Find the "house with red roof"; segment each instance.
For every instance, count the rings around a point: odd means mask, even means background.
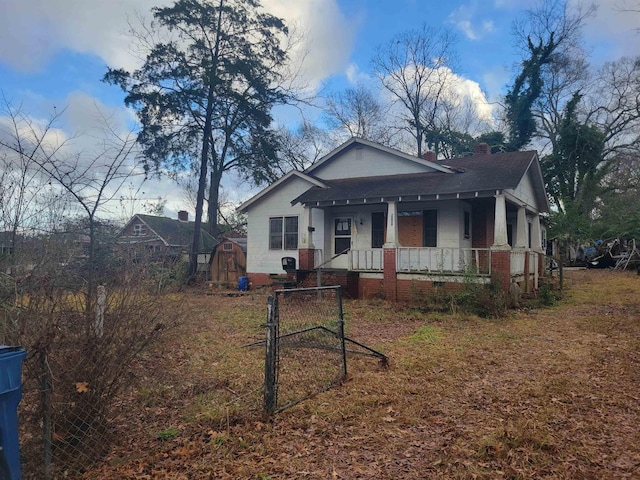
[[[283,274],[283,264],[300,285],[313,285],[320,279],[323,284],[343,284],[352,297],[382,297],[393,300],[407,300],[418,292],[425,293],[437,287],[460,288],[467,281],[498,284],[507,291],[512,282],[517,282],[523,290],[536,289],[543,270],[545,233],[540,217],[550,211],[538,157],[535,151],[492,153],[488,144],[478,144],[473,155],[438,161],[433,152],[427,152],[422,159],[361,138],[352,138],[303,171],[291,171],[240,206],[239,210],[247,214],[247,275],[253,285],[267,285]]]

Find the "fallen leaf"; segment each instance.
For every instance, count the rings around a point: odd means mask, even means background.
[[[76,382],[75,387],[77,392],[80,393],[85,393],[89,392],[89,383],[87,382]]]

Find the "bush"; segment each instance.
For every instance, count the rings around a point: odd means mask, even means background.
[[[416,285],[412,285],[411,294],[412,299],[411,303],[413,307],[428,312],[453,313],[462,312],[479,316],[497,318],[505,315],[508,307],[507,298],[497,280],[493,279],[490,285],[476,283],[473,277],[469,275],[464,278],[464,287],[462,291],[454,293],[444,287],[435,287],[432,293],[422,294]]]
[[[117,413],[116,399],[131,381],[130,367],[134,359],[182,318],[180,301],[156,294],[148,288],[148,277],[143,265],[126,264],[106,287],[106,299],[103,310],[98,309],[95,288],[92,293],[88,287],[77,289],[77,280],[67,285],[60,284],[61,276],[53,280],[42,272],[27,282],[19,283],[12,303],[2,302],[2,315],[13,328],[4,335],[27,350],[28,355],[23,367],[25,379],[21,406],[23,454],[26,471],[43,472],[42,458],[51,458],[53,472],[66,471],[78,474],[107,453],[111,441],[110,426]],[[42,445],[48,446],[49,452],[43,455]]]

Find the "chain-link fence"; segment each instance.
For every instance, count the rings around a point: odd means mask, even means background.
[[[340,287],[319,287],[276,291],[269,299],[269,311],[267,329],[267,349],[265,367],[265,410],[270,413],[282,410],[327,389],[343,380],[347,374],[342,301]]]
[[[95,309],[88,310],[83,304],[82,296],[63,295],[47,300],[49,310],[38,315],[32,310],[33,316],[23,320],[25,345],[31,345],[24,366],[23,398],[21,404],[21,446],[23,462],[23,479],[77,478],[97,461],[103,458],[112,444],[114,419],[118,417],[120,395],[127,382],[131,362],[167,325],[162,302],[156,298],[113,288],[106,313],[96,315]]]

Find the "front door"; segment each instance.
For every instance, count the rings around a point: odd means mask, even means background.
[[[339,217],[334,218],[333,233],[333,247],[332,256],[336,256],[331,263],[333,268],[342,268],[347,269],[349,265],[349,251],[352,245],[352,232],[353,218],[349,217]]]

